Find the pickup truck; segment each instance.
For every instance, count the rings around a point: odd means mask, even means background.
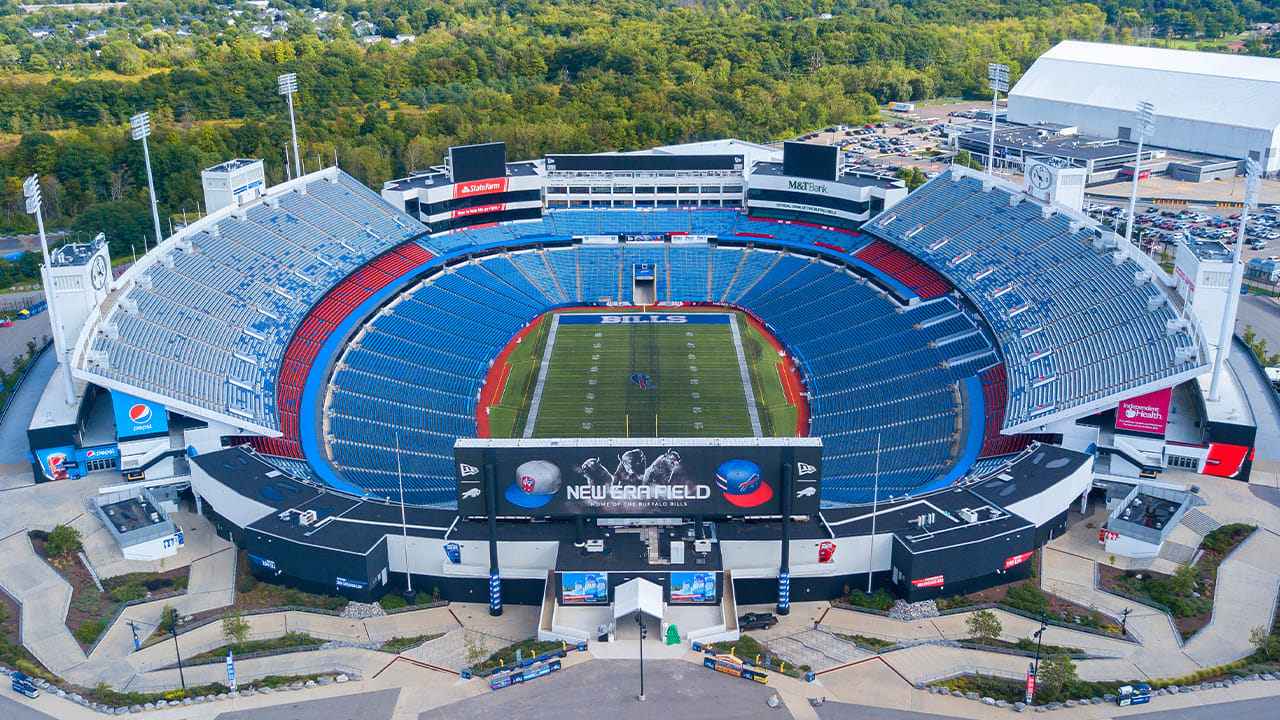
[[[757,629],[768,629],[777,624],[779,620],[771,613],[759,613],[749,612],[739,617],[739,629],[743,631]]]

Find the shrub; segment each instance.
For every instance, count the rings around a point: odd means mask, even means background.
[[[404,598],[400,595],[386,594],[378,601],[384,610],[393,610],[406,607],[408,604]]]
[[[167,604],[162,607],[158,628],[161,633],[169,633],[173,631],[179,620],[179,614],[176,608]]]
[[[111,589],[109,593],[112,599],[117,602],[123,603],[144,598],[148,591],[147,587],[142,583],[132,582]]]
[[[340,610],[348,605],[348,601],[346,598],[339,596],[330,596],[325,599],[324,607],[329,610],[334,611]]]
[[[49,533],[45,548],[46,555],[51,558],[64,556],[80,552],[83,548],[81,533],[74,528],[66,525],[58,525]]]
[[[1242,523],[1235,523],[1222,526],[1212,531],[1203,538],[1202,545],[1204,550],[1219,554],[1226,554],[1251,534],[1257,528],[1253,525]]]
[[[231,609],[224,613],[221,624],[221,631],[225,639],[230,643],[241,644],[247,640],[251,626],[244,617],[243,612],[237,609]]]
[[[886,612],[892,608],[894,603],[894,598],[883,588],[878,588],[875,592],[870,595],[860,591],[853,591],[848,595],[847,600],[850,605]]]
[[[1001,635],[1003,630],[1001,622],[996,615],[989,610],[983,609],[971,614],[966,620],[969,636],[976,640],[988,640],[997,638]]]
[[[1008,590],[1002,604],[1033,614],[1039,614],[1049,608],[1050,600],[1037,586],[1028,582],[1012,586]]]
[[[83,613],[93,613],[99,611],[102,603],[103,595],[90,586],[78,594],[72,604],[75,609]]]
[[[950,598],[940,598],[935,601],[937,608],[941,611],[951,610],[971,606],[978,604],[976,600],[967,596],[961,595],[957,595]]]
[[[96,642],[106,628],[106,621],[100,618],[83,621],[76,629],[73,633],[74,637],[83,645],[91,645]]]

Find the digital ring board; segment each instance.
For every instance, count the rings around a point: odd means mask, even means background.
[[[633,438],[629,439],[460,439],[454,447],[459,515],[466,517],[486,516],[485,466],[493,466],[496,490],[495,505],[499,516],[571,517],[576,516],[779,516],[782,512],[782,477],[786,464],[792,467],[791,514],[810,515],[819,511],[822,445],[819,438],[733,438],[697,439]]]

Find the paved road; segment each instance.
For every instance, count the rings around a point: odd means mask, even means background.
[[[6,720],[56,720],[51,716],[37,711],[21,700],[0,695],[0,716]],[[6,693],[10,693],[6,682],[6,687],[0,688]]]
[[[1189,708],[1157,710],[1134,715],[1130,711],[1117,708],[1113,717],[1123,717],[1127,720],[1219,720],[1223,718],[1246,718],[1269,719],[1280,717],[1280,710],[1274,697],[1266,697],[1206,706]],[[816,709],[821,720],[949,720],[951,716],[832,702],[828,701]]]
[[[1219,720],[1223,718],[1264,719],[1280,717],[1280,708],[1275,697],[1265,697],[1200,707],[1162,710],[1124,716],[1129,720]],[[1121,715],[1118,709],[1117,716]]]
[[[1267,340],[1268,354],[1280,353],[1280,304],[1269,298],[1255,295],[1241,296],[1238,308],[1235,332],[1240,335],[1244,333],[1246,326],[1251,326],[1258,336]]]
[[[928,713],[888,709],[868,706],[828,701],[816,709],[820,720],[951,720],[951,716],[947,716]]]
[[[216,716],[217,720],[391,720],[400,692],[397,688],[379,691],[307,701],[223,713]]]
[[[780,720],[791,720],[792,716],[783,705],[771,710],[765,702],[773,692],[769,687],[711,671],[684,661],[650,661],[645,664],[646,702],[637,701],[638,667],[637,662],[622,660],[598,660],[567,668],[550,676],[426,712],[418,720],[489,720],[496,717],[523,718],[568,717],[638,720],[672,720],[683,718],[739,720],[762,717]]]
[[[25,475],[25,483],[31,483],[27,431],[41,394],[57,367],[56,354],[52,348],[41,356],[15,397],[0,428],[0,466],[15,463],[23,465],[18,470]]]

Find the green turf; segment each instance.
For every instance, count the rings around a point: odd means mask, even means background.
[[[558,330],[536,419],[534,437],[641,437],[660,436],[717,437],[750,436],[752,431],[732,333],[728,325],[561,325]],[[507,376],[500,402],[489,411],[491,437],[523,437],[554,315],[547,315],[509,355]],[[795,436],[796,408],[787,402],[776,369],[779,359],[769,341],[738,314],[732,313],[740,334],[763,436]],[[644,390],[630,378],[635,372],[649,376],[654,388]]]

